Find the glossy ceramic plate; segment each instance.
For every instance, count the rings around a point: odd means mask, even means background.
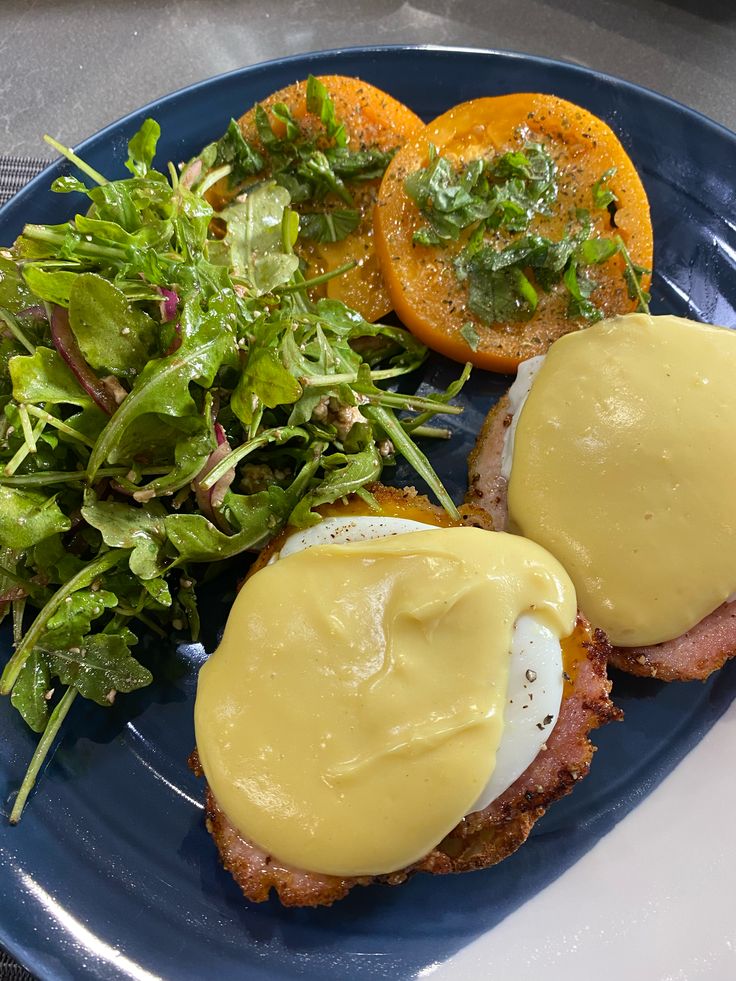
[[[19,827],[0,826],[0,942],[43,978],[368,978],[449,977],[682,978],[735,976],[731,893],[721,895],[736,867],[728,826],[719,821],[736,796],[721,780],[721,755],[733,741],[736,662],[705,683],[671,685],[616,676],[614,695],[627,720],[600,731],[591,775],[568,798],[552,807],[521,851],[494,869],[453,878],[419,876],[400,888],[357,889],[333,909],[284,911],[277,903],[249,905],[220,865],[202,823],[201,786],[185,767],[193,743],[192,710],[197,669],[224,619],[235,583],[229,581],[202,599],[205,645],[173,649],[150,639],[146,647],[158,681],[148,689],[122,698],[109,710],[75,704],[60,744]],[[351,49],[287,59],[221,76],[170,96],[118,122],[80,146],[81,156],[108,176],[121,176],[124,144],[148,114],[162,123],[158,162],[188,158],[256,100],[310,72],[357,75],[387,90],[428,120],[463,99],[517,91],[544,91],[578,102],[613,125],[639,169],[651,201],[656,247],[654,308],[736,327],[736,136],[684,107],[627,83],[570,65],[509,53],[416,48]],[[462,396],[466,410],[449,444],[433,448],[432,461],[457,500],[464,494],[466,457],[483,417],[509,380],[477,372]],[[25,221],[58,222],[67,218],[74,203],[47,190],[52,178],[68,168],[58,163],[32,182],[0,214],[0,242],[11,242]],[[0,799],[7,810],[35,740],[4,700],[0,706]],[[419,387],[444,387],[457,368],[435,357],[417,380]],[[412,479],[399,467],[396,483]],[[662,781],[695,746],[692,756]]]

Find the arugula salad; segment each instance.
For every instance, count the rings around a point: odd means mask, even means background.
[[[372,503],[366,487],[402,454],[452,515],[457,510],[416,442],[419,437],[447,437],[450,431],[431,425],[434,415],[462,411],[450,403],[468,376],[468,365],[448,391],[423,397],[393,391],[390,383],[420,366],[427,349],[402,327],[370,322],[336,299],[310,300],[309,289],[340,270],[308,280],[294,248],[300,235],[338,237],[354,224],[345,176],[376,175],[391,155],[350,154],[326,90],[310,80],[312,105],[337,145],[333,154],[306,148],[292,128],[278,138],[261,119],[262,137],[280,161],[278,172],[253,182],[216,213],[204,194],[223,179],[237,185],[261,166],[233,122],[224,137],[181,168],[153,169],[159,126],[149,118],[128,144],[127,178],[109,181],[62,145],[49,140],[84,177],[62,176],[52,190],[72,195],[74,217],[60,225],[28,225],[13,246],[0,251],[0,618],[12,634],[13,651],[0,677],[0,690],[40,738],[9,818],[16,822],[64,719],[77,696],[108,706],[121,694],[146,686],[153,675],[135,655],[140,631],[197,639],[197,582],[226,560],[257,549],[288,523],[303,527],[319,520],[315,508],[355,492]],[[345,204],[344,214],[319,211],[320,196],[337,187]],[[313,207],[300,223],[293,196],[311,195]]]

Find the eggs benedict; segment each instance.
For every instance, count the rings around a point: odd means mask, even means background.
[[[704,678],[736,651],[736,616],[729,601],[736,592],[736,527],[727,493],[736,477],[736,457],[732,441],[733,379],[736,372],[736,336],[731,331],[670,316],[658,317],[636,314],[601,323],[555,342],[547,356],[526,362],[507,396],[487,421],[470,462],[470,498],[493,513],[495,524],[531,538],[555,555],[573,578],[582,612],[606,633],[614,648],[613,663],[630,671],[667,680]]]
[[[592,752],[587,730],[614,716],[604,675],[605,643],[577,618],[574,589],[560,564],[541,548],[521,538],[471,527],[449,527],[446,515],[412,495],[378,489],[391,514],[355,514],[355,505],[336,509],[315,527],[281,536],[263,554],[236,599],[220,645],[200,673],[195,714],[198,770],[208,778],[207,820],[224,862],[251,900],[265,900],[273,886],[285,905],[328,905],[355,885],[378,880],[397,884],[415,870],[446,872],[482,867],[503,859],[522,843],[547,803],[567,791],[587,770]]]

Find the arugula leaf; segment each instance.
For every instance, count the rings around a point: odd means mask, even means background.
[[[289,498],[283,490],[275,485],[266,490],[249,496],[238,508],[239,529],[234,535],[226,535],[201,514],[168,514],[164,520],[167,535],[179,554],[178,563],[220,561],[261,545],[284,525],[288,517]],[[226,495],[224,506],[226,515],[232,514],[235,495]]]
[[[215,149],[215,167],[229,165],[231,169],[227,179],[230,187],[240,186],[246,179],[259,173],[264,169],[265,163],[263,158],[244,138],[236,121],[232,118],[225,133],[214,145]]]
[[[156,330],[154,322],[146,313],[133,307],[122,292],[111,283],[97,274],[83,273],[76,276],[69,297],[69,323],[86,361],[94,368],[126,378],[134,377],[154,355],[156,347]]]
[[[70,291],[76,277],[74,273],[65,271],[47,272],[35,265],[25,265],[23,275],[27,285],[36,297],[49,303],[56,304],[68,308]]]
[[[61,683],[74,687],[85,697],[94,701],[98,704],[107,707],[111,705],[117,692],[130,692],[150,684],[153,679],[150,671],[139,663],[130,653],[130,643],[136,639],[130,632],[116,634],[100,633],[87,635],[81,642],[80,646],[64,650],[55,650],[47,652],[52,673],[59,677]]]
[[[29,308],[36,302],[36,298],[21,274],[20,268],[14,260],[0,253],[0,307],[4,308],[13,314],[17,314],[22,310]]]
[[[325,477],[317,486],[303,497],[290,514],[290,524],[298,528],[318,524],[322,517],[313,510],[320,505],[333,502],[352,493],[359,487],[378,479],[383,467],[383,462],[374,442],[359,452],[352,454],[337,453],[323,459],[323,463],[329,468]]]
[[[70,175],[62,175],[54,180],[51,186],[51,190],[56,193],[70,193],[74,192],[87,193],[88,187],[80,180]]]
[[[118,602],[116,595],[103,589],[83,589],[68,597],[63,606],[52,615],[47,622],[45,634],[39,644],[48,651],[73,645],[89,632],[92,622],[100,618],[108,610],[116,606]]]
[[[219,213],[219,217],[228,225],[224,241],[229,250],[229,257],[236,275],[240,277],[251,286],[257,295],[262,295],[289,281],[298,267],[299,261],[297,256],[283,252],[282,233],[282,224],[290,199],[287,191],[272,181],[262,184],[247,192],[243,200],[229,206]]]
[[[157,143],[160,136],[160,125],[154,120],[148,117],[128,143],[128,158],[124,165],[135,177],[145,177],[150,169],[156,150]]]
[[[121,550],[114,550],[99,555],[70,577],[64,576],[66,581],[62,587],[55,592],[42,608],[6,665],[0,678],[0,692],[6,694],[10,692],[25,662],[46,630],[49,619],[55,615],[68,596],[91,585],[105,572],[120,562],[126,553]],[[38,554],[39,546],[34,551]]]
[[[55,498],[39,493],[0,485],[0,541],[4,547],[19,550],[24,550],[57,533],[68,530],[71,526],[70,520],[60,509]]]
[[[13,688],[11,695],[11,704],[22,716],[31,729],[42,733],[48,721],[49,711],[47,696],[51,688],[51,675],[47,659],[40,651],[34,650],[26,661]]]
[[[182,327],[185,337],[179,349],[167,357],[150,361],[139,374],[130,392],[106,426],[93,448],[88,464],[88,477],[91,481],[105,461],[116,462],[119,458],[118,449],[125,430],[147,413],[163,414],[170,417],[197,416],[197,406],[189,390],[189,383],[197,382],[204,387],[210,387],[227,351],[233,346],[233,337],[216,315],[201,313],[195,299],[186,303],[182,318]]]
[[[175,435],[174,463],[165,474],[152,480],[145,484],[131,489],[134,499],[144,501],[153,496],[161,497],[170,496],[191,483],[200,472],[214,447],[214,437],[204,422],[204,417],[201,429],[190,435]],[[211,415],[211,400],[205,398],[203,417]]]
[[[298,382],[284,366],[273,348],[257,348],[248,355],[246,366],[231,397],[231,407],[238,417],[248,426],[252,422],[254,406],[259,402],[269,408],[293,403],[302,395],[302,388]]]
[[[138,508],[112,501],[91,500],[81,508],[82,517],[93,527],[99,530],[105,543],[111,547],[131,549],[129,564],[132,573],[145,582],[159,577],[169,564],[159,556],[166,537],[163,510],[143,506]]]
[[[18,356],[10,359],[8,366],[14,398],[18,403],[28,403],[71,404],[86,408],[92,406],[92,399],[81,388],[74,375],[56,351],[39,346],[33,356]]]

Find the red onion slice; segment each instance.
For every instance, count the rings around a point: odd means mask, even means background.
[[[117,404],[115,400],[107,390],[103,382],[92,370],[85,360],[69,324],[68,311],[62,307],[54,305],[51,320],[51,335],[55,348],[73,373],[82,387],[102,410],[111,415],[117,410]]]

